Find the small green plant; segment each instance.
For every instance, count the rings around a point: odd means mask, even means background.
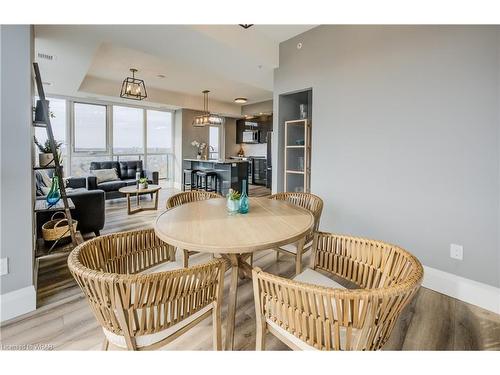
[[[241,195],[238,191],[231,189],[229,189],[227,197],[231,200],[239,200]]]
[[[146,184],[147,182],[147,178],[140,178],[139,181],[140,184]]]
[[[44,144],[39,143],[36,137],[34,137],[34,142],[42,154],[43,153],[53,153],[53,151],[51,149],[50,141],[47,139]],[[63,142],[60,142],[56,141],[55,144],[56,148],[56,152],[60,153],[60,149],[63,144]]]

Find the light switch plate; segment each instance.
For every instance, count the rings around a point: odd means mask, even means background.
[[[461,245],[454,244],[450,244],[450,256],[451,258],[459,260],[463,260],[463,246]]]
[[[2,276],[8,274],[9,270],[8,269],[8,258],[0,258],[0,275]]]

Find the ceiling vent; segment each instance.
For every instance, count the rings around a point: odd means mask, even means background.
[[[56,60],[55,56],[53,55],[42,53],[38,52],[37,55],[39,59],[43,59],[45,60],[52,61]]]

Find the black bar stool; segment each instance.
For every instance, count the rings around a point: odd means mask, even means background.
[[[218,178],[217,173],[213,170],[200,170],[196,172],[196,188],[199,190],[204,190],[208,192],[218,192]]]
[[[197,186],[197,182],[195,181],[198,170],[194,169],[189,169],[189,168],[183,170],[183,183],[182,190],[185,191],[187,186],[191,190],[195,189]],[[189,174],[190,176],[190,180],[188,184],[186,181],[186,175]]]

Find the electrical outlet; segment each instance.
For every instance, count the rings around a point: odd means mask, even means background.
[[[9,271],[8,266],[8,258],[1,258],[0,261],[0,275],[2,276],[8,274]]]
[[[450,244],[450,256],[451,258],[459,260],[463,260],[463,246],[461,245],[454,244]]]

